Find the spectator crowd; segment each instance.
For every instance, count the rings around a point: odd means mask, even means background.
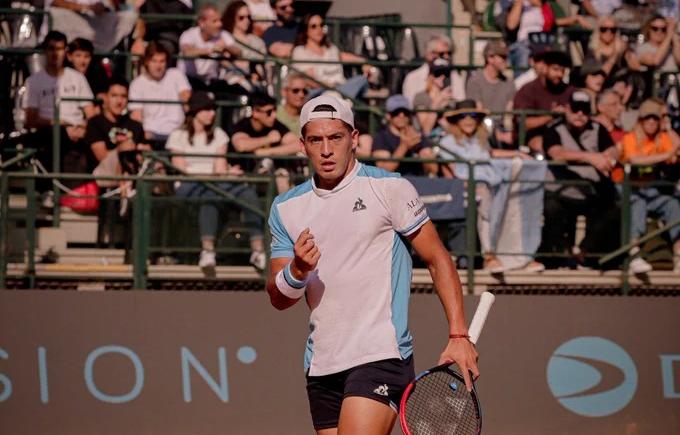
[[[305,100],[330,91],[358,109],[378,106],[384,114],[381,127],[370,129],[370,109],[355,111],[361,141],[356,155],[385,170],[413,177],[424,185],[433,177],[476,186],[477,226],[483,267],[493,273],[516,269],[532,272],[555,267],[596,268],[596,255],[611,252],[627,241],[637,241],[647,233],[648,216],[668,224],[680,220],[680,137],[677,132],[680,121],[680,5],[678,0],[651,1],[621,0],[602,1],[502,0],[491,3],[483,21],[476,15],[472,25],[500,32],[501,37],[489,40],[480,53],[484,64],[473,70],[455,67],[456,42],[442,32],[426,40],[420,66],[408,70],[399,80],[383,80],[370,55],[331,41],[325,16],[317,11],[300,11],[293,0],[235,0],[221,6],[203,2],[196,8],[191,0],[140,0],[130,3],[111,0],[49,0],[44,4],[53,25],[42,24],[40,46],[45,66],[27,77],[21,97],[26,145],[37,149],[42,166],[64,172],[116,175],[141,171],[143,151],[171,151],[171,167],[153,169],[194,175],[230,177],[215,186],[235,201],[226,202],[203,182],[182,182],[174,187],[174,196],[199,199],[198,218],[202,249],[198,263],[207,273],[217,265],[216,247],[222,207],[240,210],[250,241],[250,263],[264,270],[263,221],[253,210],[260,200],[254,185],[236,181],[247,174],[272,174],[281,193],[307,172],[299,141],[299,114]],[[521,176],[540,173],[538,188],[517,190],[519,208],[527,196],[542,218],[520,212],[522,226],[509,225],[516,203],[502,185],[527,183]],[[535,240],[523,261],[513,261],[497,252],[511,240]],[[621,223],[624,183],[632,183],[629,197],[631,214],[630,232],[621,240]],[[666,233],[674,256],[673,270],[680,274],[680,225]],[[643,274],[653,270],[638,248],[631,249],[630,271]],[[124,62],[103,55],[115,50],[132,53],[132,81],[123,80]],[[195,14],[195,21],[153,16],[147,14]],[[123,197],[132,186],[101,184],[102,189],[120,188]],[[460,255],[467,249],[451,238],[450,249]],[[291,67],[275,68],[271,57],[283,59]],[[51,142],[59,134],[59,155],[54,155]],[[579,234],[579,216],[585,217],[585,233]],[[221,101],[247,102],[228,105],[217,111]],[[77,195],[80,184],[66,183]]]

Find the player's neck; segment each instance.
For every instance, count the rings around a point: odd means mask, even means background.
[[[319,178],[318,174],[314,175],[315,181],[316,186],[320,189],[329,191],[334,189],[346,178],[350,175],[355,168],[355,166],[357,163],[355,158],[352,158],[348,166],[343,175],[342,175],[336,179],[331,180]]]

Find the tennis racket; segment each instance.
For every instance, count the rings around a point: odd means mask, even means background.
[[[433,368],[418,375],[415,380],[408,385],[402,397],[400,407],[400,421],[402,429],[405,435],[475,435],[481,433],[482,417],[480,405],[474,385],[471,392],[467,391],[463,376],[450,368],[451,364],[447,363]],[[495,299],[494,295],[485,291],[482,295],[469,329],[470,341],[476,344],[489,311]]]

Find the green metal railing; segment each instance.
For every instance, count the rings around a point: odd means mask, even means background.
[[[85,174],[36,174],[25,172],[9,172],[3,169],[0,173],[0,255],[0,289],[5,285],[7,273],[7,251],[8,201],[10,180],[24,180],[28,200],[25,218],[27,233],[27,261],[25,273],[30,285],[35,284],[35,239],[36,206],[35,179],[88,180],[126,180],[135,182],[137,193],[134,199],[132,226],[132,259],[134,289],[146,289],[148,277],[147,259],[152,251],[149,239],[151,212],[154,202],[163,199],[151,196],[152,183],[182,181],[202,182],[217,193],[225,201],[230,201],[240,207],[248,208],[265,218],[274,197],[275,183],[273,175],[228,177],[220,176],[152,175],[99,177]],[[477,248],[477,208],[475,167],[490,163],[486,161],[464,161],[453,159],[387,158],[383,159],[364,159],[372,163],[379,160],[392,161],[449,164],[454,163],[467,164],[470,173],[466,186],[467,202],[465,214],[467,268],[466,272],[468,289],[473,289],[475,284],[475,261],[482,253]],[[634,242],[630,243],[630,196],[633,188],[642,184],[630,181],[631,164],[625,164],[624,169],[625,176],[622,184],[621,209],[621,247],[612,253],[592,253],[588,256],[599,258],[599,263],[603,264],[621,255],[628,255],[631,248],[659,235],[680,224],[674,221]],[[216,183],[226,181],[266,185],[265,209],[257,209],[239,201],[227,192],[221,190]],[[589,182],[568,180],[545,181],[527,180],[515,180],[511,183],[585,185]],[[628,260],[622,265],[622,293],[627,295],[629,288]],[[165,152],[147,152],[148,156],[171,167],[168,157],[173,154]],[[510,255],[534,255],[544,257],[569,257],[570,253],[515,253]],[[237,154],[239,158],[263,158],[260,156]],[[564,166],[565,162],[545,162],[550,166]],[[288,156],[282,160],[306,160],[299,157]],[[659,181],[651,184],[667,186],[668,182]],[[195,156],[190,153],[181,156]],[[509,254],[497,252],[500,256]]]

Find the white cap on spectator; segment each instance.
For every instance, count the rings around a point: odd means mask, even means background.
[[[302,128],[309,122],[316,119],[338,119],[344,122],[354,128],[354,116],[350,107],[342,100],[332,95],[325,94],[314,98],[305,103],[301,110],[300,119],[300,127]]]

